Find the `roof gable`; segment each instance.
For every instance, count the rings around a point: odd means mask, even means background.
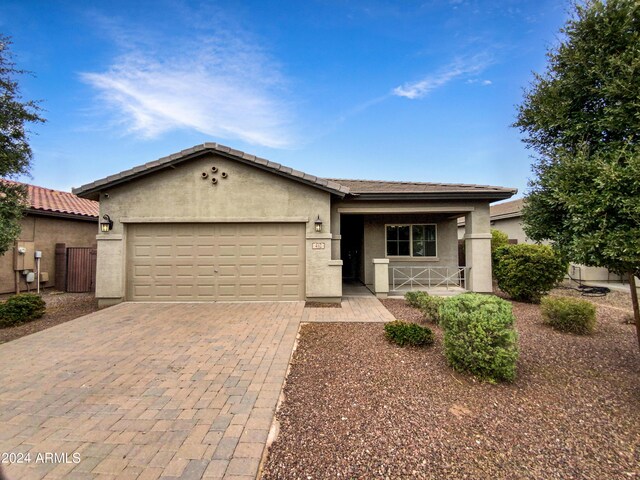
[[[332,181],[305,173],[259,157],[215,143],[205,143],[159,159],[158,159],[73,189],[74,193],[85,198],[97,198],[100,190],[124,183],[160,170],[172,167],[179,163],[211,153],[235,160],[278,175],[333,193],[342,197],[349,192],[347,187]]]

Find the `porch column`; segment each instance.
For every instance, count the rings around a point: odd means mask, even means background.
[[[465,286],[467,290],[475,292],[488,293],[492,292],[491,238],[490,225],[489,204],[479,206],[473,211],[466,214],[465,219],[465,250],[466,266],[470,268]]]
[[[373,259],[374,269],[374,292],[377,298],[387,298],[389,290],[389,259],[385,258]]]
[[[332,237],[331,240],[331,256],[332,260],[337,260],[341,259],[341,215],[335,206],[332,206],[331,213],[331,225],[330,225]]]

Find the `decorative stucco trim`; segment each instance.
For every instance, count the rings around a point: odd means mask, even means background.
[[[309,217],[239,217],[217,218],[187,217],[122,217],[119,221],[126,224],[129,223],[309,223]]]
[[[96,240],[101,241],[112,241],[119,240],[119,241],[123,240],[123,235],[121,234],[99,234],[96,236]]]
[[[462,213],[475,211],[475,207],[469,206],[462,206],[458,207],[450,206],[439,206],[417,207],[382,207],[352,206],[338,207],[338,213],[367,213],[371,214],[400,213],[406,214],[417,213]]]
[[[471,234],[465,234],[464,239],[472,239],[470,240],[477,239],[492,239],[492,234],[490,233],[473,233]]]

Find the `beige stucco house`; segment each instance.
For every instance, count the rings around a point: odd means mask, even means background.
[[[41,252],[40,266],[41,287],[53,286],[57,274],[56,267],[56,244],[64,244],[69,247],[90,247],[95,245],[99,208],[97,202],[75,196],[71,193],[32,185],[25,185],[27,189],[28,205],[21,223],[21,231],[15,247],[10,249],[0,257],[0,293],[7,293],[36,288],[36,281],[28,282],[26,272],[35,272],[36,265],[35,252]],[[25,249],[24,254],[18,251],[19,246]],[[1,179],[2,182],[18,183],[5,179]]]
[[[522,210],[524,199],[518,199],[510,201],[504,202],[490,206],[490,220],[491,228],[499,230],[507,234],[510,240],[516,243],[536,243],[527,237],[523,229],[522,222]],[[621,282],[621,277],[605,268],[596,267],[592,267],[576,264],[570,264],[568,273],[573,279],[584,282]],[[465,233],[465,218],[460,218],[458,222],[458,238],[463,240]]]
[[[226,301],[297,300],[340,301],[344,279],[358,280],[382,298],[404,281],[434,284],[457,283],[472,291],[491,292],[489,203],[511,197],[516,189],[475,185],[330,179],[317,177],[214,143],[206,143],[74,189],[77,196],[100,201],[100,216],[112,221],[112,228],[97,236],[98,252],[96,294],[102,306],[125,301]],[[457,217],[466,216],[466,268],[459,269],[457,254]]]

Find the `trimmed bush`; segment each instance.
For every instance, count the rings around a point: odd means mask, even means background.
[[[543,317],[544,323],[560,331],[583,335],[587,335],[593,333],[596,323],[596,310],[594,305],[588,301],[579,299],[559,297],[544,297],[541,302],[541,312]]]
[[[406,293],[404,297],[408,305],[415,308],[419,308],[421,299],[429,295],[425,292],[419,291],[410,291]]]
[[[442,304],[447,300],[443,297],[426,295],[420,299],[419,309],[426,319],[431,321],[436,324],[438,324],[440,320],[440,315],[439,311]]]
[[[401,346],[407,345],[414,346],[427,346],[433,344],[434,340],[432,331],[428,327],[424,327],[414,323],[410,323],[397,320],[386,324],[385,325],[385,335],[387,339]]]
[[[499,230],[495,229],[491,229],[491,233],[492,237],[491,242],[491,254],[494,265],[497,263],[496,255],[495,254],[498,248],[509,245],[509,238],[507,234]]]
[[[512,381],[515,377],[518,354],[517,341],[517,333],[513,327],[515,319],[509,302],[494,296],[466,293],[448,299],[440,308],[441,324],[444,331],[444,347],[447,360],[455,370],[468,372],[490,382],[501,381]]]
[[[538,303],[541,297],[549,292],[558,282],[562,280],[567,271],[568,265],[551,247],[544,245],[519,244],[499,247],[495,253],[496,260],[494,268],[494,274],[500,289],[516,300]]]
[[[34,320],[43,316],[46,309],[46,305],[44,301],[41,297],[35,294],[25,293],[27,294],[18,294],[11,297],[5,302],[0,305],[0,328],[14,326]]]

